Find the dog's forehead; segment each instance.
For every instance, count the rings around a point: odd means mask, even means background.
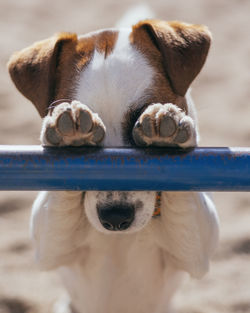
[[[115,100],[118,105],[127,107],[130,105],[136,105],[139,101],[142,106],[145,103],[156,103],[175,102],[177,95],[173,93],[167,76],[163,68],[163,62],[161,54],[155,46],[150,37],[143,32],[130,27],[117,29],[113,28],[96,31],[78,37],[79,43],[77,47],[79,56],[77,65],[78,71],[80,74],[77,93],[79,100],[90,106],[97,97],[98,102],[105,91],[105,97],[103,99],[107,100],[110,96],[110,101]]]
[[[131,105],[134,105],[139,102],[143,103],[146,99],[152,86],[155,74],[155,70],[150,64],[149,60],[130,42],[131,28],[117,30],[108,30],[92,33],[79,38],[83,46],[83,59],[86,55],[86,48],[90,49],[89,54],[89,60],[80,69],[80,73],[76,96],[76,99],[89,106],[93,111],[98,113],[105,125],[110,125],[106,138],[109,138],[110,143],[116,144],[114,137],[116,137],[115,133],[121,133],[121,122],[125,113]]]
[[[108,55],[113,49],[118,37],[119,31],[118,29],[110,28],[108,29],[104,29],[91,32],[83,35],[79,35],[78,38],[78,52],[79,52],[83,55],[89,54],[90,55],[96,50],[104,54],[106,58]]]
[[[86,50],[89,49],[89,59],[80,70],[81,71],[79,88],[79,92],[87,105],[93,104],[93,100],[100,100],[99,94],[105,91],[105,100],[115,101],[123,106],[136,101],[142,96],[146,88],[150,87],[153,77],[155,72],[148,59],[132,45],[130,40],[131,28],[118,29],[120,30],[111,29],[94,32],[80,37],[80,41],[85,43],[82,48],[84,57],[86,54]]]

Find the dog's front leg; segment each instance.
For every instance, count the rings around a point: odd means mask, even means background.
[[[196,146],[198,137],[197,134],[197,127],[194,119],[179,108],[177,105],[170,103],[163,104],[159,103],[155,103],[148,106],[145,110],[139,117],[134,126],[132,133],[133,138],[136,145],[144,147],[145,146],[163,146],[161,147],[178,146],[184,148],[188,148]]]
[[[203,276],[209,269],[209,261],[217,245],[218,239],[218,219],[215,206],[209,195],[205,193],[191,192],[163,192],[162,197],[162,208],[160,218],[155,220],[153,225],[154,229],[155,238],[157,242],[162,249],[172,260],[175,266],[180,269],[189,272],[194,277],[198,278]]]
[[[102,144],[105,134],[106,129],[98,114],[93,112],[84,104],[78,101],[72,101],[71,103],[67,102],[63,102],[55,107],[52,113],[47,115],[44,119],[40,138],[43,145],[50,146],[96,146]]]
[[[54,192],[40,192],[34,203],[32,210],[31,225],[31,231],[36,253],[36,260],[41,268],[47,270],[66,264],[74,260],[76,252],[79,247],[84,247],[84,242],[88,229],[88,225],[83,206],[82,201],[84,195],[82,192],[66,191],[56,191]]]
[[[162,192],[161,216],[153,221],[152,226],[154,229],[153,233],[157,242],[162,249],[173,262],[175,266],[190,273],[193,277],[199,277],[207,272],[209,264],[209,260],[217,243],[218,237],[218,220],[215,207],[212,201],[206,193],[184,192]],[[140,146],[165,146],[163,147],[178,146],[184,148],[188,148],[196,146],[198,137],[197,126],[194,119],[184,112],[174,104],[169,103],[165,104],[156,103],[149,106],[139,117],[133,129],[133,137],[136,144]],[[194,110],[189,107],[189,111]]]
[[[35,246],[36,252],[36,258],[41,268],[46,269],[51,269],[73,261],[79,248],[84,249],[85,240],[89,225],[85,213],[83,204],[84,192],[80,191],[56,191],[54,192],[41,192],[34,203],[32,211],[31,224],[31,231]],[[71,103],[65,102],[56,106],[52,113],[46,116],[43,121],[41,136],[42,145],[61,146],[97,145],[101,143],[105,134],[105,126],[97,114],[92,112],[87,106],[77,101],[72,101]]]

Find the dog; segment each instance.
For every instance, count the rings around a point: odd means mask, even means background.
[[[190,95],[189,87],[202,68],[207,56],[212,36],[206,26],[150,19],[140,21],[128,28],[105,29],[78,36],[72,33],[59,33],[48,39],[36,43],[12,56],[8,65],[10,75],[18,90],[34,104],[43,120],[41,134],[41,143],[46,146],[104,146],[175,147],[188,148],[196,146],[199,140],[195,108]],[[171,300],[187,272],[194,278],[201,278],[209,269],[209,262],[218,242],[218,219],[215,206],[209,195],[201,192],[158,192],[146,191],[136,192],[66,191],[42,191],[33,204],[31,220],[31,230],[36,253],[36,260],[42,270],[57,269],[63,280],[71,300],[60,312],[95,313],[169,313],[172,309]]]

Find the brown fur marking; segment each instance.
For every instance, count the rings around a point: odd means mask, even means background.
[[[87,65],[91,59],[93,54],[94,49],[95,49],[99,52],[104,54],[105,58],[113,51],[118,35],[118,31],[106,30],[104,30],[104,31],[91,34],[91,36],[87,35],[80,38],[77,47],[77,53],[79,54],[79,58],[77,64],[78,70],[81,71],[83,67]]]
[[[150,87],[147,104],[139,105],[132,105],[129,111],[125,114],[123,122],[123,138],[126,143],[135,144],[131,134],[134,124],[142,112],[152,103],[172,103],[176,105],[188,115],[188,109],[185,94],[189,86],[201,69],[205,61],[210,44],[210,34],[205,26],[187,24],[176,22],[168,22],[156,20],[145,20],[134,25],[130,37],[131,44],[144,55],[155,70],[156,74],[154,78],[154,85]]]
[[[206,59],[210,45],[211,39],[211,34],[205,26],[182,23],[174,21],[172,22],[168,22],[157,20],[145,20],[147,21],[142,21],[133,27],[133,33],[135,37],[138,32],[141,34],[143,29],[151,40],[151,44],[161,53],[161,66],[164,70],[165,74],[174,93],[180,96],[185,96],[187,89],[200,71]],[[160,71],[162,70],[158,67]]]
[[[23,95],[33,102],[41,116],[45,116],[47,113],[47,107],[54,99],[56,93],[65,77],[62,76],[67,72],[59,60],[64,59],[69,63],[65,63],[67,67],[73,64],[73,53],[77,40],[76,34],[61,33],[50,38],[33,44],[33,45],[14,54],[9,61],[8,66],[11,77],[17,88]]]
[[[76,34],[62,33],[56,35],[48,39],[38,42],[27,48],[15,53],[11,58],[8,64],[10,75],[18,90],[35,105],[42,118],[48,114],[48,108],[51,103],[59,104],[61,99],[73,99],[75,92],[77,79],[82,68],[88,64],[92,57],[95,48],[99,52],[103,52],[106,58],[112,52],[118,36],[118,32],[109,30],[97,33],[94,33],[90,36],[86,36],[78,40]]]

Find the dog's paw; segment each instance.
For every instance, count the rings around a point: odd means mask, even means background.
[[[40,139],[43,145],[56,146],[75,146],[90,145],[94,146],[100,144],[104,138],[106,129],[102,121],[97,114],[92,112],[87,106],[77,101],[72,101],[71,103],[65,102],[56,106],[51,116],[49,115],[44,118]]]
[[[179,108],[175,105],[170,103],[164,104],[157,103],[149,106],[147,108],[140,116],[137,121],[133,129],[133,138],[135,142],[138,146],[178,146],[183,148],[192,147],[196,146],[197,142],[197,136],[194,122],[192,118],[188,116]]]

